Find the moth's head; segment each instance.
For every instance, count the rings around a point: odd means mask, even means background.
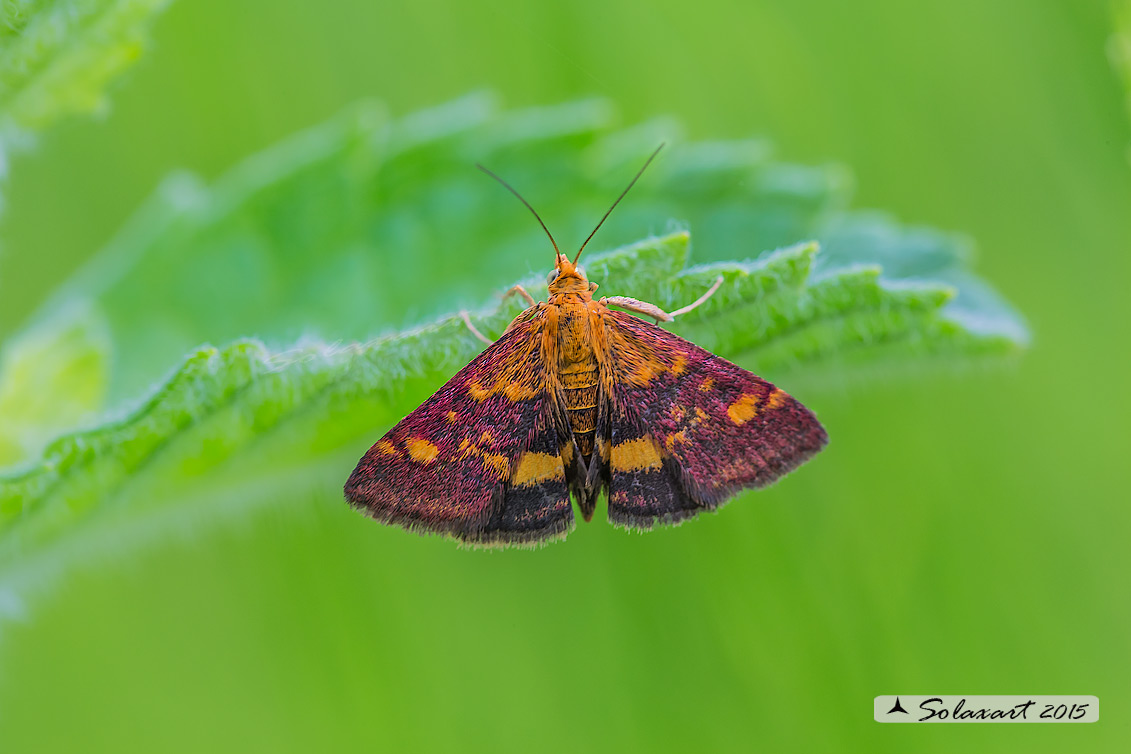
[[[584,271],[566,256],[558,254],[556,267],[547,275],[548,288],[550,295],[573,293],[590,293],[597,288],[597,284],[591,284],[585,275]]]

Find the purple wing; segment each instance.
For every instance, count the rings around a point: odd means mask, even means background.
[[[610,440],[603,452],[609,459],[609,519],[619,525],[648,529],[657,523],[677,523],[703,510],[713,510],[743,488],[767,485],[806,461],[827,443],[827,434],[814,415],[798,401],[765,380],[669,332],[626,313],[614,311],[604,320],[614,387],[610,421]]]
[[[414,530],[444,533],[476,545],[527,544],[566,534],[574,523],[555,424],[553,399],[547,391],[547,377],[542,350],[542,320],[536,314],[519,321],[412,413],[403,419],[364,455],[344,487],[347,501],[373,518]]]

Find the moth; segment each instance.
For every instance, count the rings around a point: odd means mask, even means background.
[[[442,533],[477,546],[532,545],[565,536],[575,526],[571,497],[588,523],[604,492],[610,522],[623,527],[647,530],[659,524],[677,524],[704,511],[713,511],[742,489],[767,485],[806,461],[827,443],[827,433],[811,411],[773,384],[657,326],[704,303],[722,282],[722,278],[695,303],[669,314],[653,304],[626,297],[592,297],[597,287],[577,264],[585,245],[659,152],[657,148],[571,260],[562,253],[536,211],[512,187],[480,165],[532,211],[554,245],[555,261],[548,277],[548,301],[538,302],[518,285],[512,289],[529,303],[494,344],[484,338],[463,315],[471,332],[491,344],[424,403],[397,424],[362,457],[344,487],[347,502],[371,517],[416,531]]]

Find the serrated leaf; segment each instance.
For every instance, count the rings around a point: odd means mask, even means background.
[[[539,201],[547,219],[568,217],[573,236],[582,237],[657,139],[672,139],[679,127],[664,119],[614,131],[610,106],[600,99],[517,111],[500,111],[488,95],[475,95],[397,120],[389,120],[378,106],[364,103],[250,158],[209,187],[187,175],[172,176],[102,253],[56,292],[30,325],[39,339],[60,339],[89,316],[104,321],[113,350],[103,356],[104,404],[90,408],[114,411],[145,390],[195,344],[257,337],[276,347],[306,336],[332,340],[362,340],[427,311],[449,311],[473,295],[479,300],[485,275],[502,283],[520,269],[537,270],[527,282],[538,285],[552,258],[538,227],[509,195],[469,167],[474,160],[486,160]],[[817,235],[827,240],[818,276],[863,263],[881,264],[887,278],[946,282],[960,291],[946,311],[966,328],[1022,339],[1025,330],[1010,309],[967,271],[960,241],[930,230],[904,230],[880,215],[837,214],[847,181],[841,170],[776,164],[763,140],[673,144],[597,239],[622,237],[633,225],[648,227],[677,216],[690,219],[696,230],[696,259],[706,261],[733,256],[736,243],[751,257],[766,248]],[[632,278],[637,296],[678,307],[704,279],[679,289],[671,281],[686,259],[612,256],[603,261],[587,257],[593,279],[607,281],[602,293],[625,293],[608,287]],[[9,445],[8,461],[17,460],[14,448],[37,449],[46,435],[76,426],[62,413]],[[790,305],[788,290],[751,305],[752,314],[772,314],[776,305]],[[722,336],[705,326],[697,333],[709,344]],[[760,315],[754,338],[773,321]],[[717,306],[729,295],[729,286],[714,298]]]
[[[609,105],[598,100],[501,114],[487,96],[474,96],[397,121],[364,104],[248,160],[210,187],[188,176],[173,177],[100,256],[59,290],[32,325],[39,338],[55,338],[83,322],[106,322],[109,406],[121,406],[159,378],[180,353],[192,353],[142,404],[52,442],[40,457],[0,476],[0,583],[18,589],[53,573],[71,558],[178,528],[187,520],[232,516],[305,489],[322,499],[337,499],[343,478],[366,446],[482,348],[456,316],[370,340],[373,333],[429,310],[454,311],[487,269],[502,291],[517,273],[535,296],[544,296],[550,251],[539,229],[506,193],[467,168],[476,160],[488,162],[533,197],[552,224],[582,238],[616,193],[659,137],[671,140],[675,126],[664,120],[613,131]],[[844,364],[919,363],[930,355],[1002,354],[1022,342],[1025,330],[1011,309],[970,273],[961,241],[938,232],[903,229],[879,215],[837,215],[846,182],[839,171],[775,164],[763,142],[676,144],[602,237],[622,239],[633,225],[649,227],[674,215],[689,218],[696,231],[695,266],[688,267],[690,235],[684,231],[586,255],[583,263],[603,294],[635,296],[674,310],[697,298],[721,275],[724,283],[705,305],[676,322],[674,330],[769,377],[804,373],[808,381],[841,377]],[[497,299],[472,317],[478,329],[496,336],[524,305],[514,298],[499,306]],[[811,242],[786,247],[783,243],[817,235],[829,239],[825,252]],[[21,361],[21,369],[50,373],[50,361]],[[233,342],[225,348],[192,348],[198,342]],[[60,426],[45,414],[41,428]]]
[[[152,397],[119,421],[64,437],[49,447],[41,462],[0,477],[0,581],[18,585],[52,567],[73,548],[66,544],[109,527],[178,520],[174,513],[206,508],[213,491],[240,489],[239,500],[207,515],[234,515],[278,496],[280,484],[297,485],[323,498],[334,498],[359,453],[482,348],[458,317],[448,316],[429,325],[349,347],[309,341],[277,354],[256,341],[238,342],[223,349],[206,348],[195,351]],[[645,241],[590,259],[590,271],[620,275],[603,282],[623,293],[649,293],[669,305],[694,299],[720,274],[725,280],[717,295],[674,328],[730,358],[751,356],[767,378],[795,366],[819,372],[828,354],[884,349],[886,357],[917,356],[927,347],[1003,350],[1013,343],[963,329],[944,313],[955,291],[949,286],[884,282],[879,267],[860,267],[818,276],[822,258],[814,243],[786,248],[758,259],[680,269],[687,254],[689,234],[679,233]],[[497,334],[522,306],[510,301],[496,310],[472,316],[477,328]],[[655,269],[667,270],[665,279],[656,280]],[[545,285],[530,292],[545,295]]]
[[[669,121],[653,121],[630,129],[614,130],[612,107],[600,100],[502,112],[488,95],[474,95],[426,112],[391,121],[378,106],[364,103],[251,158],[208,187],[188,176],[173,177],[102,252],[41,309],[41,319],[70,301],[79,300],[106,316],[116,348],[113,357],[108,407],[115,408],[147,388],[191,347],[250,336],[278,345],[306,336],[358,340],[482,299],[484,279],[498,285],[527,270],[541,277],[552,262],[552,249],[528,213],[508,193],[474,169],[474,162],[486,163],[517,187],[540,211],[564,247],[575,249],[661,137],[673,143],[594,240],[594,250],[669,228],[672,219],[695,227],[698,260],[727,259],[737,238],[747,248],[760,250],[814,237],[824,216],[843,202],[843,170],[774,164],[764,143],[756,140],[683,144]]]
[[[900,226],[881,212],[853,212],[833,218],[824,229],[821,236],[825,252],[814,274],[819,278],[859,264],[873,264],[882,270],[883,281],[911,284],[921,283],[952,286],[954,294],[943,313],[966,329],[986,337],[997,336],[1023,345],[1028,343],[1029,331],[1021,316],[991,287],[970,271],[975,256],[969,239],[927,228],[908,228]]]

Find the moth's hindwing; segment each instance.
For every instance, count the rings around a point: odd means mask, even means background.
[[[542,347],[542,319],[535,317],[517,320],[509,330],[413,412],[396,425],[363,456],[345,486],[346,499],[354,506],[379,521],[396,523],[407,528],[448,534],[475,545],[527,544],[563,535],[573,526],[573,518],[547,384]]]
[[[761,378],[681,338],[626,313],[613,311],[605,319],[605,332],[613,374],[614,406],[610,444],[609,518],[614,524],[647,529],[658,523],[677,523],[705,509],[712,510],[742,489],[767,485],[806,461],[827,443],[827,434],[814,415],[798,401]]]

